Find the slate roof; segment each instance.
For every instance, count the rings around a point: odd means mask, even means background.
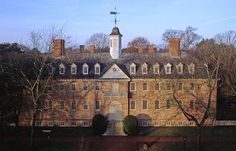
[[[86,53],[80,54],[69,54],[60,59],[56,59],[53,65],[56,69],[55,72],[58,77],[63,78],[94,79],[99,79],[114,63],[118,65],[124,73],[131,78],[141,79],[158,78],[175,79],[198,78],[196,79],[206,78],[207,76],[203,68],[203,63],[198,62],[192,58],[191,59],[186,55],[178,57],[173,57],[165,53],[145,53],[141,54],[137,53],[123,53],[119,59],[112,59],[109,53],[96,53],[92,54]],[[172,66],[172,71],[170,75],[165,74],[164,67],[169,62]],[[89,65],[89,75],[83,75],[82,70],[84,62]],[[100,75],[95,75],[94,70],[94,64],[99,63],[101,67]],[[160,75],[153,73],[153,65],[157,63],[160,65]],[[195,63],[195,74],[193,75],[188,72],[188,67],[191,63]],[[66,70],[64,75],[59,75],[59,66],[62,62],[65,66]],[[77,64],[77,75],[72,75],[70,70],[73,63]],[[130,69],[130,66],[133,62],[136,66],[136,74],[133,75],[129,73]],[[183,63],[183,74],[178,74],[176,67],[179,63]],[[142,67],[145,62],[148,66],[148,74],[142,74]]]

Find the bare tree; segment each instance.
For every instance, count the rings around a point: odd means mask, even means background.
[[[143,37],[137,37],[135,38],[131,41],[128,43],[128,47],[132,47],[136,48],[140,47],[144,47],[144,48],[148,46],[149,44],[150,46],[150,42],[147,38]]]
[[[162,34],[162,40],[163,40],[165,44],[167,44],[170,38],[179,38],[181,41],[181,49],[187,50],[191,49],[196,46],[197,43],[201,40],[201,36],[200,36],[196,33],[194,33],[198,30],[196,28],[189,26],[184,30],[181,30],[169,29],[165,31],[166,32]]]
[[[94,34],[89,38],[86,40],[85,44],[87,48],[91,45],[96,45],[94,46],[98,49],[105,49],[109,48],[109,39],[108,35],[107,35],[103,33],[96,33]]]
[[[214,39],[217,43],[222,44],[231,45],[235,47],[236,47],[236,31],[232,30],[228,30],[230,31],[225,31],[224,33],[220,33],[215,36]]]

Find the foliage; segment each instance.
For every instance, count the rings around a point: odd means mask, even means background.
[[[125,117],[123,121],[123,128],[125,133],[129,135],[134,135],[138,134],[138,120],[135,116],[131,115],[129,115]]]
[[[147,38],[143,37],[137,37],[135,38],[131,41],[128,43],[128,47],[132,47],[136,48],[140,47],[144,47],[144,48],[148,46],[149,44],[150,46],[150,42]]]
[[[107,121],[106,117],[100,114],[96,114],[93,118],[92,121],[92,125],[93,131],[95,135],[101,135],[105,133],[107,128]]]
[[[230,45],[236,48],[236,31],[232,30],[228,30],[230,31],[224,31],[226,32],[216,34],[214,38],[215,41],[220,44],[225,44],[230,46]]]
[[[86,40],[85,44],[87,48],[91,45],[95,45],[96,49],[100,49],[100,50],[104,49],[108,49],[109,47],[109,39],[108,35],[107,35],[103,33],[95,33]]]

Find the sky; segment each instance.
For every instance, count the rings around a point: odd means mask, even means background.
[[[119,14],[117,18],[120,31],[123,35],[123,47],[126,47],[127,43],[137,36],[143,36],[150,40],[153,44],[158,44],[162,43],[162,34],[168,29],[176,29],[183,30],[188,26],[196,27],[199,30],[195,31],[204,38],[212,38],[215,34],[230,30],[236,30],[236,0],[1,0],[0,11],[0,43],[11,42],[25,43],[29,38],[30,32],[45,29],[54,26],[63,27],[66,33],[71,36],[74,43],[80,44],[84,44],[87,39],[94,33],[102,33],[109,34],[114,26],[114,16],[110,16],[110,11],[113,11],[116,5]]]

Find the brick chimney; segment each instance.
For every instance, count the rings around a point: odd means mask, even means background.
[[[173,56],[179,56],[180,54],[180,39],[178,38],[173,38],[169,39],[168,50],[169,48],[169,54]]]
[[[90,54],[94,54],[95,50],[95,45],[90,45],[89,48],[89,52]]]
[[[151,53],[155,53],[156,51],[156,49],[154,45],[152,44],[153,45],[149,45],[148,48],[148,52]]]
[[[138,53],[144,53],[144,46],[139,46],[138,49]]]
[[[56,58],[61,57],[65,54],[64,53],[65,45],[64,47],[65,41],[62,39],[55,39],[54,41],[53,39],[52,45],[53,43],[52,56]]]
[[[85,49],[84,45],[80,45],[80,53],[82,53],[80,54],[85,53]]]

